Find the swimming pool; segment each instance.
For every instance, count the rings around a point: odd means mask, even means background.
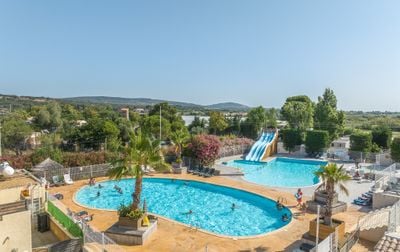
[[[251,236],[263,234],[277,229],[282,227],[289,223],[291,218],[291,212],[286,208],[278,211],[273,200],[248,192],[232,188],[205,183],[187,180],[178,180],[155,178],[143,178],[142,203],[145,198],[148,211],[216,234],[231,236]],[[96,186],[91,187],[87,186],[80,189],[75,195],[75,200],[79,203],[88,207],[115,210],[123,203],[127,204],[131,202],[131,195],[133,191],[134,179],[125,179],[118,181],[108,181],[99,183],[104,186],[100,189]],[[122,188],[123,194],[119,194],[113,187],[116,184]],[[281,216],[286,213],[289,217],[289,221],[283,222]],[[99,190],[101,194],[100,197],[95,196]],[[235,210],[231,209],[233,202],[235,205]],[[185,214],[191,210],[193,214]]]
[[[313,174],[318,170],[321,165],[326,165],[327,161],[293,159],[289,158],[276,158],[268,162],[257,162],[241,160],[236,160],[228,162],[226,165],[240,169],[244,174],[244,178],[248,181],[263,185],[275,187],[302,187],[311,186],[319,183],[319,178]]]

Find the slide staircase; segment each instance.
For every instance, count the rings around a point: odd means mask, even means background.
[[[245,160],[252,161],[260,161],[276,153],[277,145],[277,141],[278,131],[276,130],[277,131],[263,132],[260,138],[253,145],[250,151],[246,157],[245,156]]]

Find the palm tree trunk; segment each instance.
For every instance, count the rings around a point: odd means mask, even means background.
[[[334,184],[330,182],[328,182],[326,187],[327,199],[325,212],[324,221],[325,225],[329,225],[329,227],[332,223],[332,204],[334,193]]]
[[[135,191],[133,195],[132,211],[133,210],[135,210],[139,208],[140,201],[142,188],[142,174],[143,173],[139,172],[136,177],[135,182]]]

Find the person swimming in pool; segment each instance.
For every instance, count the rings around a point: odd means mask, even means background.
[[[100,191],[98,191],[96,196],[99,197],[100,197]]]
[[[190,209],[188,212],[184,213],[185,215],[189,215],[193,213],[194,212]]]
[[[237,208],[235,203],[232,203],[231,208],[233,210]]]
[[[279,198],[276,203],[276,207],[278,210],[282,210],[283,206],[283,205],[279,200]]]
[[[288,213],[286,213],[282,215],[282,220],[283,222],[287,222],[289,219],[288,215],[286,214]]]
[[[100,184],[98,184],[98,188],[100,189],[104,187]]]

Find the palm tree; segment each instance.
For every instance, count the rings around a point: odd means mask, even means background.
[[[327,195],[326,209],[324,215],[324,222],[327,226],[332,224],[332,211],[333,199],[335,192],[335,185],[338,185],[340,190],[344,192],[348,196],[348,190],[343,183],[343,182],[347,181],[351,179],[351,177],[347,175],[343,168],[343,165],[339,167],[335,163],[331,163],[325,166],[321,166],[320,170],[315,172],[315,175],[322,179],[322,183],[320,187],[324,187]]]
[[[131,208],[135,210],[139,209],[140,200],[142,188],[143,167],[146,171],[148,166],[159,164],[162,160],[160,152],[160,145],[158,140],[154,140],[149,137],[145,135],[139,130],[136,135],[134,133],[132,136],[129,145],[125,149],[124,158],[118,161],[114,164],[112,169],[110,169],[109,174],[110,178],[120,179],[127,176],[135,176],[135,190],[132,196],[133,200]]]
[[[187,131],[182,130],[178,130],[174,132],[173,132],[171,136],[171,138],[174,143],[176,147],[175,152],[176,152],[179,159],[181,159],[182,151],[183,146],[189,138],[189,135]]]

